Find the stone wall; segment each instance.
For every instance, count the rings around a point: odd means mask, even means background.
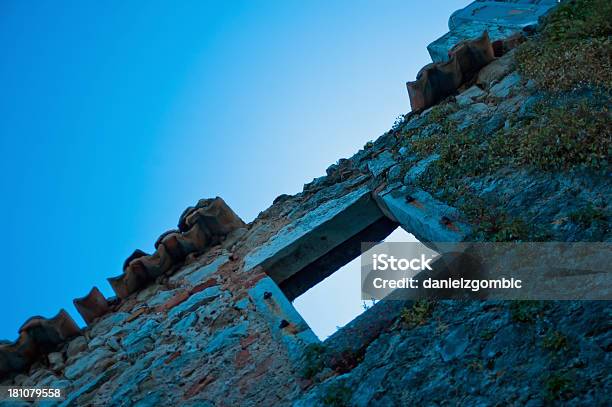
[[[219,198],[203,200],[180,215],[177,230],[164,233],[157,241],[153,255],[137,251],[125,261],[122,274],[109,280],[118,297],[107,299],[96,289],[74,303],[88,325],[80,330],[64,311],[53,319],[33,318],[22,327],[18,341],[0,345],[0,384],[65,388],[67,400],[36,405],[154,406],[159,405],[213,406],[256,405],[344,405],[369,406],[453,404],[468,405],[543,404],[557,399],[585,405],[609,405],[611,332],[609,328],[610,307],[604,302],[537,303],[478,301],[381,301],[321,343],[289,302],[359,254],[361,240],[381,240],[399,225],[425,243],[463,241],[475,237],[482,226],[477,217],[421,181],[440,160],[440,152],[422,148],[423,142],[450,129],[457,132],[474,126],[493,133],[513,124],[517,115],[529,115],[534,102],[544,97],[540,89],[518,72],[511,41],[498,58],[490,52],[492,44],[482,31],[451,57],[469,74],[429,101],[435,106],[408,113],[394,128],[349,158],[340,160],[296,195],[281,195],[250,224],[246,224]],[[511,213],[529,213],[538,223],[554,225],[555,240],[568,241],[580,239],[590,233],[588,227],[556,223],[582,200],[592,201],[612,191],[609,178],[576,174],[553,175],[539,172],[470,177],[483,200],[495,190],[508,199],[498,205]],[[611,241],[609,229],[596,239]],[[461,13],[452,16],[452,25],[459,24]],[[572,194],[570,208],[564,201]],[[435,88],[436,81],[424,83]]]
[[[449,32],[433,42],[427,47],[433,62],[444,62],[450,59],[449,51],[461,42],[480,36],[483,31],[487,31],[499,57],[504,51],[503,44],[524,30],[530,31],[537,25],[538,19],[544,15],[553,7],[558,4],[558,0],[511,0],[495,1],[479,0],[471,3],[464,8],[453,13],[449,19]]]

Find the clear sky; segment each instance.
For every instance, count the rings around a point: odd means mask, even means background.
[[[318,337],[323,341],[330,336],[339,328],[345,325],[374,304],[374,301],[362,301],[361,296],[361,256],[359,256],[294,300],[293,304],[303,318]],[[385,238],[385,242],[418,242],[415,236],[399,227]],[[363,256],[372,256],[367,251]]]
[[[109,296],[113,294],[105,278],[120,274],[122,261],[137,247],[149,251],[161,232],[175,227],[182,209],[204,197],[222,196],[245,221],[250,221],[281,193],[295,193],[337,159],[349,156],[388,129],[398,115],[410,110],[405,85],[429,59],[425,46],[446,31],[449,14],[469,2],[456,0],[434,1],[262,1],[35,1],[3,0],[0,4],[0,221],[2,257],[0,296],[0,338],[15,340],[18,328],[30,315],[52,316],[63,306],[79,320],[71,299],[86,294],[94,284]]]

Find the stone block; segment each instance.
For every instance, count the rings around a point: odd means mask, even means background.
[[[122,343],[124,347],[128,348],[132,346],[138,342],[146,338],[151,338],[156,336],[157,329],[159,325],[155,320],[149,319],[137,330],[133,331],[123,338]]]
[[[79,405],[78,400],[83,396],[93,391],[104,383],[123,367],[124,367],[128,364],[123,363],[119,363],[111,368],[106,370],[93,378],[84,382],[76,389],[68,394],[66,399],[60,404],[60,407],[70,407]]]
[[[213,286],[192,295],[186,300],[182,302],[178,305],[171,309],[168,314],[169,318],[172,319],[180,316],[187,312],[193,311],[199,307],[213,300],[221,294],[219,286]]]
[[[225,255],[220,255],[208,264],[197,268],[191,267],[186,268],[173,275],[169,280],[174,283],[181,281],[185,282],[192,286],[194,286],[206,280],[210,276],[218,270],[218,268],[229,260],[229,256]]]
[[[386,170],[391,167],[396,163],[391,152],[385,150],[375,158],[368,162],[368,168],[374,177],[376,177],[383,173]]]
[[[190,294],[189,290],[179,289],[174,292],[172,296],[167,299],[164,303],[156,307],[156,312],[162,312],[167,311],[175,307],[189,298]]]
[[[250,303],[249,299],[246,297],[238,301],[234,304],[234,307],[241,310],[246,310],[248,307]]]
[[[479,37],[483,32],[487,32],[491,41],[496,48],[502,48],[502,52],[517,44],[503,44],[510,39],[516,38],[524,28],[537,24],[539,18],[557,4],[554,0],[548,0],[537,3],[526,2],[475,1],[466,7],[455,12],[449,19],[449,32],[428,45],[428,50],[433,62],[443,62],[449,60],[449,51],[455,46],[463,41],[469,40]],[[496,53],[497,57],[502,55]]]
[[[494,43],[509,37],[516,33],[515,29],[505,27],[497,25],[477,22],[466,24],[455,30],[450,31],[428,45],[427,49],[434,63],[441,63],[449,61],[450,58],[449,51],[462,42],[472,40],[480,37],[485,32],[487,33],[490,41]]]
[[[475,85],[466,90],[460,94],[456,96],[456,100],[458,104],[464,106],[472,103],[485,95],[485,92],[477,86]]]
[[[449,30],[455,30],[472,22],[478,22],[488,24],[494,24],[519,30],[525,27],[537,24],[539,17],[546,13],[555,3],[544,3],[536,4],[523,2],[519,3],[515,2],[485,1],[476,1],[463,8],[453,13],[449,19]]]
[[[164,304],[178,292],[178,290],[165,290],[163,291],[159,291],[148,299],[145,305],[149,308],[155,308]]]
[[[408,171],[403,180],[404,184],[408,185],[414,183],[427,168],[430,164],[440,158],[439,154],[433,154],[421,160],[413,167]]]
[[[48,354],[48,358],[49,364],[52,370],[56,371],[60,371],[64,366],[64,358],[62,353],[60,352],[53,352]]]
[[[492,96],[500,98],[504,98],[508,97],[512,89],[521,82],[521,75],[517,72],[513,72],[506,76],[499,82],[491,87],[489,94]]]
[[[257,285],[250,289],[248,293],[250,298],[258,312],[264,317],[274,337],[284,343],[292,360],[297,361],[301,359],[305,345],[320,342],[307,324],[271,278],[265,277],[257,283]],[[282,321],[286,321],[288,325],[282,323]]]
[[[140,340],[134,343],[130,346],[125,348],[125,354],[128,359],[132,360],[136,359],[142,355],[147,353],[153,351],[155,347],[155,342],[153,338],[149,337],[145,337]]]
[[[175,324],[173,325],[172,329],[175,333],[180,334],[184,333],[191,327],[196,323],[197,319],[198,318],[196,313],[189,313],[189,314],[180,320]]]
[[[396,164],[390,168],[387,176],[387,180],[390,182],[395,182],[400,180],[401,178],[402,168],[403,168],[401,164]]]
[[[487,88],[493,83],[504,77],[514,70],[516,67],[515,52],[510,52],[497,59],[481,69],[477,76],[476,83],[480,86]]]
[[[216,333],[208,344],[205,351],[209,354],[211,354],[219,350],[237,343],[241,337],[247,336],[248,322],[244,321],[236,325],[225,328]]]
[[[420,241],[425,243],[434,242],[460,242],[470,233],[470,226],[459,220],[461,216],[459,211],[436,200],[427,192],[415,188],[401,187],[378,197],[378,201],[387,213],[395,219],[407,231],[413,234]]]
[[[345,241],[379,220],[384,216],[372,199],[370,190],[366,185],[339,198],[325,202],[299,219],[286,226],[262,245],[246,255],[244,265],[245,270],[251,270],[258,266],[263,268],[277,283],[283,282]]]
[[[473,124],[477,121],[482,117],[488,115],[490,111],[490,109],[488,105],[484,103],[474,103],[448,116],[448,119],[454,121],[458,123],[457,130],[462,130],[468,127]]]
[[[109,332],[112,328],[120,325],[130,317],[130,314],[125,312],[116,312],[110,314],[99,320],[92,326],[91,331],[91,337],[95,337],[97,336],[104,335]]]
[[[441,358],[445,363],[460,357],[469,345],[469,335],[467,329],[463,326],[458,326],[448,333],[442,342],[439,347],[439,351]]]
[[[84,351],[88,349],[88,345],[87,340],[84,336],[78,336],[68,343],[68,346],[66,352],[68,358],[71,358]]]
[[[112,352],[106,348],[100,347],[88,353],[81,354],[81,357],[74,359],[71,364],[67,365],[64,374],[65,377],[72,380],[76,379],[84,373],[93,371],[96,364],[101,361],[112,356]]]

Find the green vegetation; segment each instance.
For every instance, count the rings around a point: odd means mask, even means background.
[[[485,340],[491,340],[495,335],[495,331],[491,329],[485,329],[480,333],[480,337]]]
[[[593,207],[593,205],[589,203],[588,205],[569,214],[569,219],[573,222],[583,227],[590,227],[594,223],[607,223],[607,216],[605,212],[600,208]]]
[[[470,371],[475,372],[479,372],[484,370],[484,368],[483,364],[480,360],[476,359],[471,359],[467,364],[467,369]]]
[[[517,51],[518,68],[523,75],[534,80],[543,88],[554,91],[569,90],[592,84],[612,90],[612,3],[608,0],[576,0],[563,2],[545,20],[536,39],[520,46]]]
[[[545,307],[543,302],[539,301],[521,300],[512,301],[510,305],[510,312],[512,321],[517,322],[529,323],[534,322],[536,318],[540,316],[543,312]]]
[[[395,120],[390,130],[392,132],[397,132],[401,131],[402,127],[411,116],[411,115],[412,114],[408,113],[403,115],[399,115]]]
[[[532,240],[539,240],[535,238],[533,239],[529,236],[534,236],[530,229],[524,221],[516,218],[509,221],[503,213],[499,218],[500,220],[493,218],[494,222],[482,222],[478,224],[478,228],[473,232],[473,236],[477,239],[482,240],[486,239],[487,241],[496,242],[527,241]]]
[[[568,340],[566,336],[559,332],[554,330],[549,330],[543,340],[542,346],[546,349],[553,351],[559,351],[568,349]]]
[[[514,217],[508,214],[494,197],[480,198],[478,181],[502,173],[504,169],[534,170],[550,172],[591,171],[604,174],[610,171],[609,157],[612,150],[610,99],[612,92],[612,3],[608,0],[576,0],[562,3],[545,20],[536,38],[521,45],[517,51],[517,58],[522,75],[535,80],[545,89],[554,91],[582,89],[574,92],[554,93],[540,100],[533,99],[518,112],[507,117],[506,125],[493,133],[487,132],[482,118],[474,118],[472,125],[460,130],[449,116],[459,109],[458,105],[447,100],[431,108],[421,125],[407,131],[402,130],[406,118],[399,118],[394,127],[398,135],[406,140],[406,146],[421,160],[435,153],[441,157],[430,164],[417,181],[418,186],[430,192],[437,198],[461,210],[475,227],[469,239],[477,241],[537,241],[550,239],[550,234],[543,224],[537,229],[525,219]],[[607,216],[600,208],[588,207],[569,215],[572,221],[584,228],[590,227],[592,222],[607,223]]]
[[[563,371],[561,372],[554,372],[550,374],[545,378],[544,383],[546,393],[545,394],[546,399],[550,401],[555,400],[561,400],[568,399],[571,395],[573,391],[573,385],[574,381],[568,372]]]
[[[324,355],[325,357],[326,348],[321,344],[311,344],[306,347],[304,352],[301,373],[302,377],[309,379],[313,378],[315,376],[325,368],[325,362]]]
[[[440,159],[432,163],[417,182],[424,189],[433,190],[435,195],[440,199],[458,207],[476,227],[470,238],[475,240],[502,241],[528,240],[535,237],[531,230],[522,220],[511,218],[495,206],[478,197],[470,187],[468,182],[469,178],[492,173],[508,160],[500,150],[495,151],[490,144],[486,142],[484,135],[479,133],[475,128],[469,128],[464,131],[436,134],[428,139],[418,140],[413,143],[413,149],[422,156],[436,152],[440,155]]]
[[[433,310],[433,302],[423,299],[415,302],[412,307],[408,308],[404,308],[401,313],[401,320],[405,323],[410,327],[414,327],[422,325],[426,323]]]
[[[606,170],[609,165],[608,159],[612,146],[612,132],[610,128],[611,114],[607,106],[599,106],[584,99],[570,103],[556,104],[549,102],[539,102],[534,107],[534,115],[529,119],[520,121],[508,131],[499,131],[492,140],[487,156],[491,165],[510,164],[519,167],[528,166],[547,171],[553,171],[577,169]]]
[[[324,405],[329,406],[345,407],[349,404],[352,394],[351,390],[348,386],[343,383],[336,382],[327,386],[325,390],[325,394],[323,396],[322,401]]]
[[[405,133],[411,148],[421,159],[436,152],[441,158],[431,164],[417,182],[420,187],[432,191],[436,197],[459,208],[476,227],[470,239],[493,241],[535,241],[547,238],[547,234],[528,225],[524,220],[510,217],[492,202],[486,202],[477,196],[470,186],[470,179],[492,175],[501,168],[534,169],[553,172],[576,170],[583,170],[603,172],[608,171],[610,166],[608,158],[612,149],[612,131],[609,126],[611,114],[607,106],[585,97],[569,100],[557,99],[535,102],[532,108],[533,114],[521,116],[512,116],[509,121],[514,124],[508,128],[499,130],[491,135],[484,132],[478,123],[459,131],[447,117],[448,112],[452,112],[455,107],[443,105],[435,107],[428,116],[440,121],[441,131],[434,132],[428,137],[414,137],[414,132]],[[602,219],[603,214],[591,213],[597,219]],[[579,219],[586,221],[589,214]]]
[[[596,170],[607,169],[609,153],[612,149],[612,132],[609,125],[612,115],[607,106],[603,106],[583,100],[570,102],[552,101],[540,101],[533,106],[533,115],[522,120],[511,118],[515,125],[507,129],[501,129],[491,136],[482,132],[482,126],[474,125],[461,131],[452,128],[447,131],[439,132],[427,138],[413,140],[411,145],[413,150],[422,158],[436,151],[441,157],[431,168],[427,182],[436,187],[442,187],[454,179],[489,174],[505,165],[520,168],[535,168],[548,171],[568,170],[580,168]],[[451,126],[448,120],[443,120],[445,127]]]
[[[445,103],[443,102],[431,108],[430,112],[427,116],[427,123],[431,124],[434,123],[438,123],[442,122],[451,114],[458,110],[458,106],[453,103]]]

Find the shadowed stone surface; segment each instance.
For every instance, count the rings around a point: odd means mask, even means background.
[[[62,405],[165,406],[263,406],[528,405],[610,405],[611,384],[609,372],[612,341],[609,304],[603,301],[555,302],[429,300],[414,302],[399,293],[376,304],[321,343],[289,301],[354,256],[357,241],[381,239],[399,225],[425,242],[457,242],[482,226],[482,219],[459,210],[461,199],[452,203],[437,188],[422,181],[443,163],[444,154],[436,148],[463,130],[507,131],[521,118],[533,119],[536,102],[557,97],[517,78],[513,52],[479,69],[464,47],[461,63],[473,80],[452,90],[461,94],[425,111],[408,113],[396,126],[352,156],[338,161],[296,195],[281,195],[248,226],[217,198],[202,200],[181,215],[177,230],[164,233],[156,243],[156,254],[137,253],[126,261],[125,273],[116,280],[125,290],[120,298],[107,299],[108,313],[92,319],[90,326],[71,332],[69,318],[36,319],[25,325],[18,341],[0,344],[0,364],[5,370],[0,385],[64,387],[68,396]],[[478,213],[493,207],[507,216],[522,217],[528,224],[548,226],[549,239],[560,241],[611,241],[607,202],[612,187],[608,177],[577,172],[554,173],[526,168],[500,168],[491,173],[471,172],[461,185],[467,189],[460,199],[480,198],[472,211]],[[465,276],[465,269],[456,256],[449,253],[439,271]],[[444,177],[441,188],[457,188]],[[589,203],[599,211],[591,220]],[[429,139],[431,151],[418,144]]]
[[[406,187],[401,187],[384,194],[380,198],[382,204],[393,218],[422,242],[459,242],[470,232],[469,226],[461,221],[462,215],[454,208],[448,206],[432,198],[430,194],[422,190]]]

